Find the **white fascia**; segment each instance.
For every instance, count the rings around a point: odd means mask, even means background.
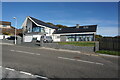
[[[96,32],[87,32],[83,33],[68,33],[58,34],[61,35],[66,35],[77,34],[96,34]]]
[[[22,27],[26,26],[28,17],[27,16],[22,25]]]

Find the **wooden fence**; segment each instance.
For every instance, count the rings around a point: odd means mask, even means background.
[[[95,40],[99,41],[99,50],[107,50],[116,51],[120,51],[120,38],[99,38],[98,40],[98,38]]]

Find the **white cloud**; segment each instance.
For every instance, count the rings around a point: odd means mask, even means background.
[[[105,36],[114,36],[118,35],[118,27],[116,26],[104,27],[99,27],[98,25],[97,34],[99,34]]]

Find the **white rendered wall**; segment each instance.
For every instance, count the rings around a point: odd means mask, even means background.
[[[32,42],[33,36],[24,36],[24,42]]]
[[[37,38],[37,39],[39,42],[42,35],[33,35],[33,38]]]
[[[28,18],[27,22],[26,27],[27,25],[27,30],[29,30],[29,28],[31,33],[32,29],[32,23]]]
[[[4,35],[0,35],[0,39],[3,39],[4,37]]]
[[[60,42],[60,34],[53,34],[53,41],[56,42]],[[59,38],[58,39],[58,37],[59,37]]]

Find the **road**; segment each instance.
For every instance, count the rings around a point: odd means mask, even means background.
[[[10,67],[8,68],[14,69],[18,71],[22,71],[31,73],[35,75],[44,76],[48,78],[114,78],[118,77],[118,64],[117,62],[118,58],[110,57],[105,57],[94,55],[92,55],[92,56],[79,53],[63,51],[52,50],[40,48],[29,47],[13,45],[2,45],[2,66],[6,68]]]

